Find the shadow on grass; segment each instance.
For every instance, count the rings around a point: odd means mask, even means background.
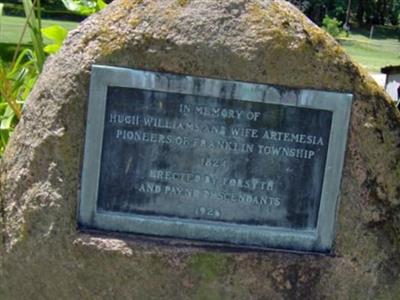
[[[384,26],[378,25],[380,26],[374,26],[373,34],[372,38],[375,39],[396,39],[400,41],[400,27],[398,26]],[[364,36],[367,38],[371,37],[370,36],[370,28],[355,28],[350,31],[354,34],[359,34]]]
[[[13,58],[14,53],[16,49],[16,44],[10,43],[0,43],[0,59],[7,62],[11,62]],[[30,47],[30,46],[26,44],[22,44],[20,47],[20,50],[24,48]]]

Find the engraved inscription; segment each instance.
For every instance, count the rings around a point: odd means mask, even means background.
[[[268,225],[298,229],[312,229],[316,226],[332,117],[332,113],[328,111],[271,104],[151,91],[128,88],[109,87],[106,110],[106,119],[104,131],[102,162],[100,176],[98,210],[132,213],[236,223]]]

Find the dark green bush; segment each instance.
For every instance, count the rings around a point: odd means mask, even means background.
[[[341,29],[342,22],[339,21],[335,18],[331,18],[327,15],[326,15],[323,20],[323,27],[330,35],[334,37],[338,37],[343,31],[342,27]]]

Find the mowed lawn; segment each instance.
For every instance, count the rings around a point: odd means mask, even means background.
[[[24,28],[25,22],[25,18],[19,17],[4,16],[0,16],[0,44],[16,44],[19,40]],[[42,22],[42,27],[45,27],[57,24],[64,27],[68,30],[75,29],[79,23],[66,21],[51,20],[43,19]],[[23,38],[22,43],[26,44],[30,42],[30,37],[28,31],[26,31]]]
[[[373,39],[369,39],[369,32],[360,30],[352,32],[348,38],[343,39],[339,39],[340,42],[349,55],[357,62],[369,71],[373,73],[379,73],[381,68],[390,65],[400,65],[400,29],[395,30],[382,30],[373,35]]]

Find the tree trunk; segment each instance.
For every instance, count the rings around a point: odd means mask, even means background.
[[[351,0],[348,0],[348,2],[346,16],[344,27],[347,28],[349,28],[349,24],[351,12]]]
[[[364,24],[364,19],[365,9],[363,1],[358,1],[357,14],[356,19],[357,17],[357,22],[359,26],[363,26]]]

